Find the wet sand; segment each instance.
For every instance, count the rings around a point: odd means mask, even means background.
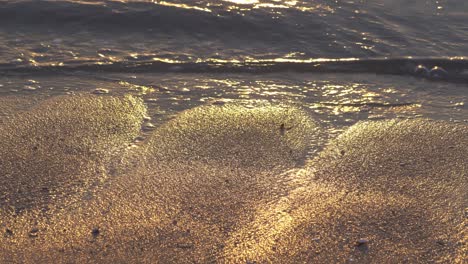
[[[18,112],[27,110],[31,107],[38,103],[36,98],[32,97],[20,96],[4,96],[0,97],[0,124],[4,122],[12,116]]]
[[[301,110],[288,105],[261,105],[251,108],[238,105],[205,106],[185,111],[156,129],[138,146],[128,147],[139,135],[145,112],[142,102],[132,97],[88,96],[65,96],[47,100],[0,125],[0,136],[5,144],[1,152],[1,202],[0,224],[3,229],[0,258],[4,263],[130,263],[308,263],[312,262],[345,263],[355,261],[359,263],[435,262],[462,263],[467,254],[466,211],[468,204],[467,152],[468,134],[466,125],[431,120],[385,121],[356,124],[330,143],[319,156],[305,161],[309,140],[321,132],[318,123]]]
[[[426,263],[430,262],[461,263],[466,260],[466,210],[468,203],[467,152],[468,132],[466,126],[437,121],[423,120],[410,120],[402,121],[391,120],[356,124],[325,148],[319,157],[311,161],[296,177],[301,186],[292,191],[287,197],[267,206],[258,206],[258,218],[232,235],[227,245],[224,257],[231,262],[256,261],[260,263],[308,263],[312,262],[343,263],[351,262],[364,263]]]
[[[4,122],[0,128],[0,141],[2,142],[0,170],[2,174],[0,191],[2,200],[0,206],[14,207],[16,211],[31,207],[44,207],[52,200],[58,200],[61,204],[64,199],[74,193],[89,189],[106,174],[102,165],[114,156],[139,133],[142,120],[146,110],[141,101],[130,96],[123,99],[85,96],[59,97],[47,100],[28,111],[19,114]]]

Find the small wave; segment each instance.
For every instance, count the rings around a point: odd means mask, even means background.
[[[201,8],[181,8],[180,6],[164,5],[147,2],[123,2],[107,1],[103,3],[75,2],[65,1],[17,1],[2,3],[0,6],[0,22],[5,26],[23,25],[32,26],[51,26],[55,27],[66,26],[79,26],[96,29],[102,28],[106,29],[111,28],[115,30],[123,29],[142,30],[150,29],[173,32],[175,30],[184,30],[191,31],[216,27],[222,29],[246,29],[255,26],[245,20],[240,15],[228,14],[223,15],[215,14]]]
[[[332,59],[311,59],[307,60],[285,59],[281,58],[268,60],[248,60],[244,61],[234,60],[222,60],[212,59],[192,61],[178,61],[154,58],[146,61],[97,61],[93,62],[85,61],[81,62],[77,61],[49,64],[22,65],[6,64],[0,64],[0,72],[5,75],[26,74],[61,74],[79,72],[140,73],[243,73],[258,74],[282,72],[315,73],[359,73],[405,75],[414,76],[427,79],[454,82],[468,83],[468,59],[463,57],[445,58],[411,58],[384,58],[364,59],[354,58]],[[420,68],[429,69],[421,74]]]

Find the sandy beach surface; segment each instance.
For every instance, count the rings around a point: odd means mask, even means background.
[[[320,122],[295,105],[263,103],[249,107],[237,104],[209,104],[184,111],[146,134],[141,132],[148,114],[142,100],[132,96],[82,95],[77,94],[30,102],[24,109],[16,109],[11,102],[22,98],[2,98],[2,113],[8,113],[8,118],[0,117],[0,208],[0,248],[0,262],[5,263],[467,263],[468,156],[468,128],[466,124],[426,119],[392,119],[356,123],[332,140],[313,158],[306,155],[312,140],[323,133]]]

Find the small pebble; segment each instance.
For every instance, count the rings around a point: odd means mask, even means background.
[[[32,237],[33,238],[38,236],[39,229],[37,228],[33,228],[29,233],[29,237]]]
[[[361,246],[366,245],[370,242],[368,241],[370,240],[362,238],[357,241],[357,246]]]
[[[148,122],[143,125],[143,130],[147,131],[149,130],[153,130],[156,126],[153,124]]]
[[[93,237],[97,237],[100,233],[100,232],[99,228],[94,228],[93,227],[92,232]]]
[[[129,144],[127,148],[127,149],[138,148],[138,145],[134,144]]]
[[[38,84],[40,82],[33,80],[28,80],[26,83],[30,85],[34,84]]]
[[[281,124],[280,127],[280,134],[283,135],[284,135],[285,131],[285,127],[284,124]]]
[[[13,236],[13,231],[9,230],[11,229],[6,229],[5,232],[5,237],[9,237]]]
[[[107,89],[102,88],[98,88],[96,89],[91,93],[96,94],[108,94],[110,91]]]
[[[33,86],[27,85],[26,84],[23,88],[23,90],[32,91],[36,90],[37,88]]]

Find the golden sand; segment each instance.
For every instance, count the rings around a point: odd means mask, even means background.
[[[155,133],[150,137],[148,149],[153,157],[159,160],[201,160],[224,164],[235,164],[242,167],[271,167],[281,165],[291,166],[304,157],[310,139],[319,132],[317,125],[312,122],[305,112],[293,107],[277,105],[265,105],[250,109],[242,106],[232,105],[224,106],[208,106],[196,108],[182,113],[175,119],[165,124]]]
[[[468,205],[468,154],[468,126],[428,120],[414,120],[359,123],[352,127],[331,144],[296,177],[303,185],[272,205],[259,205],[256,219],[232,235],[225,249],[224,257],[228,262],[237,263],[248,261],[260,263],[343,263],[355,261],[359,263],[426,263],[430,262],[461,263],[467,258],[466,209]]]
[[[0,124],[4,122],[12,116],[19,112],[28,110],[33,106],[38,103],[38,99],[34,97],[28,96],[2,96],[0,99]]]
[[[74,96],[70,97],[59,97],[47,100],[30,110],[11,117],[0,128],[0,139],[2,146],[0,153],[0,182],[0,206],[14,207],[16,211],[33,206],[46,207],[51,200],[59,199],[62,204],[64,198],[78,192],[89,189],[94,183],[105,176],[104,162],[124,148],[140,133],[140,127],[146,110],[141,101],[132,97],[128,97],[120,99],[108,97]]]
[[[5,232],[1,239],[0,262],[51,263],[253,263],[343,263],[354,261],[361,263],[382,263],[462,262],[466,255],[467,160],[468,126],[428,120],[387,121],[356,124],[331,143],[319,156],[301,168],[310,139],[321,133],[317,125],[303,111],[291,106],[261,105],[251,109],[239,105],[205,106],[185,111],[153,132],[142,146],[129,150],[125,148],[139,133],[145,111],[140,101],[132,97],[72,96],[48,100],[0,127],[0,135],[7,145],[1,152],[2,183],[6,183],[1,192],[9,200],[3,200],[0,223]],[[10,210],[11,205],[22,210]],[[49,193],[42,191],[45,185]]]

